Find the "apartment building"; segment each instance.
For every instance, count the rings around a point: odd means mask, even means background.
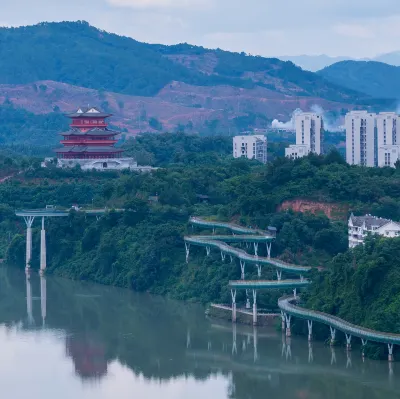
[[[400,236],[400,224],[391,220],[377,217],[371,215],[359,216],[354,216],[352,213],[348,222],[348,230],[349,248],[353,248],[358,245],[364,243],[365,237],[369,234],[378,234],[382,236],[391,238]]]
[[[394,112],[381,112],[377,117],[377,158],[379,167],[383,167],[387,166],[394,167],[399,158],[400,150],[400,138],[397,137],[397,129],[400,128],[400,117]]]
[[[285,149],[285,154],[286,156],[294,159],[308,155],[311,152],[319,155],[323,153],[323,139],[324,125],[322,116],[312,113],[301,113],[296,115],[295,123],[296,129],[296,145],[291,145]]]
[[[353,165],[367,166],[372,167],[377,165],[377,118],[376,114],[365,111],[352,111],[347,114],[345,118],[346,136],[346,162]]]
[[[233,157],[236,158],[245,157],[249,159],[255,159],[263,163],[267,163],[267,137],[263,135],[251,135],[247,136],[235,136],[233,139]]]

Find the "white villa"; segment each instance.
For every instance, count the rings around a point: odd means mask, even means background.
[[[352,213],[348,222],[348,226],[349,248],[353,248],[358,245],[364,243],[365,237],[369,234],[378,234],[382,236],[391,238],[395,237],[400,236],[400,223],[395,222],[391,220],[377,217],[371,215],[359,216],[354,216]]]

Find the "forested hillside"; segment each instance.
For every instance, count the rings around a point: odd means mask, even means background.
[[[386,64],[381,62],[369,61],[342,61],[327,67],[318,72],[319,75],[331,82],[348,88],[366,93],[371,96],[377,98],[391,98],[398,99],[400,87],[400,67]]]
[[[209,50],[199,47],[187,45],[169,46],[151,45],[98,30],[85,22],[63,22],[59,23],[47,23],[26,27],[0,29],[0,58],[8,61],[0,64],[0,83],[16,84],[47,80],[59,81],[89,88],[133,95],[152,96],[168,84],[175,81],[201,86],[229,85],[237,87],[251,88],[257,85],[299,96],[315,96],[335,101],[354,102],[367,96],[325,81],[322,77],[310,72],[304,71],[290,62],[251,56],[219,50]],[[206,53],[214,58],[215,69],[205,72],[202,58]]]

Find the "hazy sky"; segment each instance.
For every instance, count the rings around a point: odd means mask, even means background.
[[[183,0],[0,0],[0,26],[17,26],[46,21],[77,20],[86,20],[97,27],[113,32],[129,36],[141,41],[168,44],[186,42],[213,48],[219,47],[227,50],[240,51],[267,56],[308,54],[349,55],[355,57],[367,57],[386,52],[400,50],[400,0]]]

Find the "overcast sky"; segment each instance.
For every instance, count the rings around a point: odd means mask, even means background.
[[[185,0],[0,0],[0,25],[5,26],[29,25],[44,21],[85,20],[99,28],[112,32],[132,37],[140,41],[169,44],[186,42],[212,48],[218,47],[229,50],[268,56],[310,54],[327,54],[333,56],[343,55],[355,57],[369,57],[382,53],[400,50],[400,0]]]

